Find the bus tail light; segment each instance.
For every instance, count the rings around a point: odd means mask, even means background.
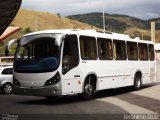
[[[60,81],[60,75],[58,71],[55,76],[50,79],[46,81],[44,85],[46,86],[54,84]]]

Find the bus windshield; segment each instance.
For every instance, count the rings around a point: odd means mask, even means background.
[[[62,35],[58,34],[37,34],[39,35],[34,35],[22,37],[17,47],[16,53],[15,56],[14,70],[17,72],[26,73],[33,73],[46,72],[53,71],[58,68],[59,65],[60,53],[61,39]]]

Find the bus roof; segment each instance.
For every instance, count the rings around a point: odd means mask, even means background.
[[[87,36],[91,36],[105,38],[119,40],[132,41],[144,43],[155,44],[151,41],[146,40],[142,40],[135,38],[133,39],[128,36],[130,35],[116,33],[108,32],[109,33],[104,33],[100,31],[92,30],[93,29],[89,30],[85,30],[73,29],[64,29],[60,30],[61,29],[57,30],[47,30],[35,32],[27,34],[22,37],[24,37],[32,35],[49,33],[62,34],[64,35],[69,34],[67,35],[71,34],[82,35]]]

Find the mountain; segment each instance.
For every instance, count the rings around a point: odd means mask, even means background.
[[[160,22],[160,18],[154,18],[149,20],[147,21],[151,21]]]
[[[125,15],[113,14],[109,14],[105,13],[105,26],[107,30],[115,32],[122,32],[122,33],[128,29],[129,28],[133,28],[146,29],[150,29],[150,21],[152,20],[143,20],[136,18]],[[99,28],[103,28],[103,14],[101,13],[96,12],[94,13],[81,14],[75,15],[67,16],[68,18],[82,22],[95,26]],[[160,29],[160,24],[156,24],[158,25],[157,29]],[[160,21],[160,17],[159,19],[152,19],[155,20]]]

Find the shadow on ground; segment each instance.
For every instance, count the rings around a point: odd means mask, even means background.
[[[20,104],[26,104],[33,105],[31,104],[38,105],[58,105],[69,104],[78,103],[82,101],[83,101],[79,96],[78,95],[75,95],[71,96],[67,96],[59,97],[55,99],[56,98],[48,99],[44,98],[46,97],[35,97],[21,101],[21,102],[18,103]],[[133,88],[134,87],[124,87],[122,88],[112,89],[100,91],[96,93],[95,94],[94,98],[89,101],[91,101],[101,98],[117,96],[124,94],[129,94],[129,93],[134,91]],[[146,88],[152,87],[158,84],[153,84],[151,85],[145,86],[141,89],[143,90],[144,89],[148,89]],[[85,102],[90,102],[88,101],[84,101]]]

